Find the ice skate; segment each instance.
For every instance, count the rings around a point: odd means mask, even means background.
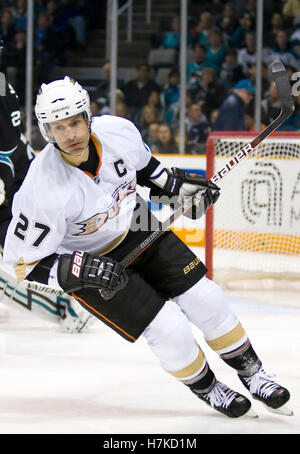
[[[254,398],[260,401],[265,405],[268,410],[275,413],[289,416],[293,416],[293,412],[288,408],[286,404],[290,398],[290,394],[288,390],[272,380],[272,376],[267,374],[262,367],[255,373],[255,374],[249,377],[244,377],[240,375],[238,376],[244,385],[249,391]]]
[[[249,399],[242,395],[236,392],[231,389],[226,385],[214,379],[213,385],[210,388],[208,392],[202,393],[192,389],[192,393],[193,392],[202,400],[207,403],[211,407],[229,417],[234,418],[238,418],[243,416],[258,417],[255,413],[251,408],[251,403]]]

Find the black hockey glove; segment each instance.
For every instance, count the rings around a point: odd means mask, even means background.
[[[204,215],[209,207],[217,201],[220,195],[220,188],[213,183],[209,181],[202,175],[188,173],[181,169],[173,167],[171,170],[167,170],[168,176],[163,188],[158,188],[151,189],[151,196],[161,196],[161,203],[170,203],[174,203],[174,196],[177,196],[177,200],[179,204],[183,204],[186,198],[194,195],[192,210],[187,211],[186,216],[193,219],[197,219]]]
[[[209,188],[203,193],[201,191],[197,191],[193,199],[193,204],[192,209],[187,212],[186,216],[192,219],[198,219],[202,217],[210,207],[212,205],[217,201],[220,195],[219,189],[217,190]],[[217,186],[213,183],[209,182],[209,185]]]
[[[94,288],[99,289],[101,296],[105,299],[109,299],[113,297],[115,293],[125,287],[128,281],[127,273],[122,265],[116,261],[108,257],[94,255],[81,251],[76,251],[72,254],[64,254],[60,256],[58,266],[57,276],[59,284],[64,291],[69,293],[86,288]]]

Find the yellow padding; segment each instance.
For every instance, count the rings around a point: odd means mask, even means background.
[[[199,352],[195,360],[189,365],[183,369],[176,371],[166,371],[175,377],[179,379],[183,379],[191,376],[199,371],[200,371],[203,366],[205,358],[204,354],[200,348],[199,347]]]
[[[214,232],[214,247],[225,249],[237,250],[241,251],[252,252],[275,253],[289,255],[300,255],[300,236],[287,234],[260,232],[249,232],[215,229]],[[187,228],[177,228],[174,225],[171,229],[183,242],[189,246],[200,247],[204,247],[205,243],[205,229]]]
[[[206,340],[206,341],[211,348],[216,351],[221,350],[235,344],[236,343],[240,340],[242,339],[245,334],[245,330],[244,329],[240,323],[238,323],[238,325],[230,331],[227,333],[223,335],[218,338],[211,340]]]
[[[214,247],[225,249],[237,250],[251,252],[278,253],[288,255],[300,255],[300,236],[287,234],[273,233],[248,232],[225,230],[220,230],[214,229]]]

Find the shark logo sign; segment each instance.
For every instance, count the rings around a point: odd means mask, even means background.
[[[254,165],[254,168],[249,171],[247,177],[242,181],[241,190],[241,203],[243,215],[248,222],[253,225],[257,223],[263,223],[267,226],[271,226],[278,227],[282,226],[283,210],[282,202],[283,194],[283,181],[281,173],[279,169],[274,163],[257,161]]]

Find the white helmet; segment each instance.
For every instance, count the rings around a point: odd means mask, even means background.
[[[36,99],[35,112],[40,130],[46,141],[53,143],[56,141],[49,134],[49,130],[48,123],[67,118],[75,115],[79,113],[85,113],[90,123],[91,116],[90,101],[88,93],[80,84],[69,77],[65,75],[64,79],[57,80],[47,84],[42,84]]]

